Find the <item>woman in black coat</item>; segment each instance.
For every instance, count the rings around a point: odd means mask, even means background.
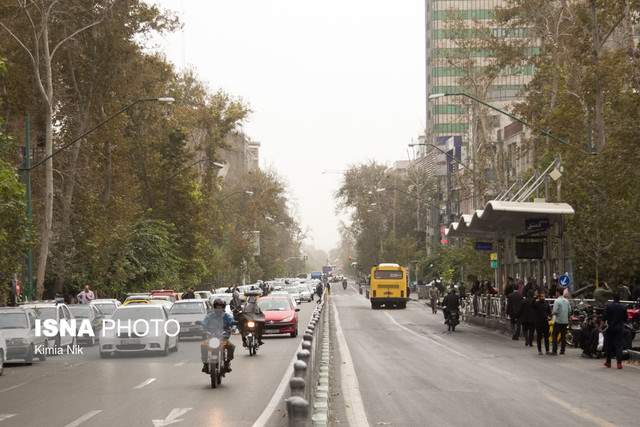
[[[544,340],[546,354],[549,354],[549,319],[551,315],[551,307],[545,299],[544,291],[540,290],[536,299],[533,304],[534,312],[534,323],[536,331],[536,335],[538,354],[542,355],[541,341]]]
[[[523,331],[525,339],[525,346],[532,346],[534,331],[535,322],[534,303],[534,295],[533,291],[529,291],[522,305],[520,310],[520,314],[519,318],[523,326]]]

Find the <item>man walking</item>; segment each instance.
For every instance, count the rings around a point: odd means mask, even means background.
[[[431,286],[429,290],[429,294],[430,302],[433,314],[437,314],[437,305],[439,297],[439,292],[436,286],[434,285],[432,286]]]
[[[620,303],[620,293],[616,292],[613,297],[613,302],[607,305],[604,312],[603,318],[607,323],[608,326],[605,332],[606,354],[606,361],[603,366],[611,368],[611,360],[614,354],[617,362],[617,369],[622,369],[622,352],[623,342],[624,324],[627,319],[627,311],[625,305]]]
[[[549,318],[551,314],[551,310],[545,298],[544,290],[540,289],[537,298],[533,303],[534,323],[536,331],[536,335],[538,354],[542,356],[542,341],[544,341],[545,350],[547,355],[550,354],[549,349]]]
[[[554,317],[552,345],[552,355],[557,355],[558,338],[561,342],[560,355],[564,354],[566,345],[565,340],[566,332],[569,321],[569,317],[570,305],[567,299],[569,295],[568,289],[565,289],[562,295],[557,298],[554,303],[552,313]]]
[[[90,286],[89,285],[85,285],[84,289],[77,296],[78,303],[83,304],[88,304],[95,299],[95,294],[90,290]]]
[[[518,317],[521,311],[522,303],[522,297],[520,293],[517,289],[513,289],[515,290],[508,296],[507,301],[507,313],[510,318],[511,325],[513,334],[512,337],[513,340],[519,340],[521,324]]]

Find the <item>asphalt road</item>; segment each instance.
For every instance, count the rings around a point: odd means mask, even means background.
[[[367,419],[361,425],[422,426],[538,426],[542,425],[581,426],[636,426],[640,424],[640,369],[626,364],[623,370],[607,369],[602,366],[603,361],[582,359],[577,350],[571,349],[563,356],[537,356],[537,349],[524,348],[524,341],[514,341],[502,334],[462,323],[454,334],[447,333],[441,313],[435,316],[423,302],[411,301],[406,310],[371,310],[369,301],[349,287],[346,291],[334,288],[332,298],[352,361],[359,386],[341,390],[340,396],[357,393],[361,398]],[[338,415],[335,424],[346,424],[343,407],[352,405],[339,397],[333,400],[334,413]],[[351,370],[343,362],[338,370]]]
[[[266,339],[257,356],[250,357],[247,350],[242,348],[239,336],[231,338],[236,345],[236,353],[232,372],[223,379],[221,388],[211,390],[208,376],[201,373],[199,341],[181,341],[179,351],[168,356],[119,357],[112,359],[100,359],[96,347],[85,349],[86,355],[69,355],[53,357],[42,363],[34,362],[33,366],[7,365],[4,374],[0,379],[0,427],[19,426],[157,426],[170,425],[251,426],[267,405],[282,379],[301,340],[301,334],[298,338],[274,337]],[[301,307],[299,329],[303,331],[313,311],[314,303],[303,303]]]

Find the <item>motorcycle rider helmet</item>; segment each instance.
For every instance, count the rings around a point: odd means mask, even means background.
[[[223,308],[223,310],[226,306],[226,304],[224,300],[220,298],[216,298],[213,302],[213,308]]]

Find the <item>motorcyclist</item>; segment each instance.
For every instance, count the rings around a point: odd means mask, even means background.
[[[450,291],[444,299],[443,302],[445,317],[445,323],[449,324],[449,328],[451,328],[451,324],[449,322],[450,317],[453,312],[457,312],[459,309],[459,298],[454,287],[451,287]]]
[[[239,317],[240,317],[239,327],[243,342],[243,345],[246,346],[246,338],[247,332],[246,323],[252,320],[255,324],[255,334],[259,344],[263,345],[262,337],[264,328],[265,318],[264,314],[257,303],[258,298],[257,294],[247,294],[247,301],[242,310]]]
[[[346,291],[347,285],[348,283],[346,278],[345,277],[342,281],[343,290],[344,288]]]
[[[225,372],[231,372],[231,361],[233,360],[235,347],[230,341],[231,330],[235,323],[236,323],[231,315],[225,312],[226,303],[220,298],[216,298],[213,303],[213,310],[208,313],[202,322],[203,329],[210,334],[221,338],[226,349]],[[202,372],[209,373],[208,360],[208,348],[205,341],[201,347],[201,357],[203,364]]]
[[[229,305],[235,319],[237,320],[239,315],[241,311],[242,305],[239,290],[237,286],[234,286],[232,293],[232,298]]]

